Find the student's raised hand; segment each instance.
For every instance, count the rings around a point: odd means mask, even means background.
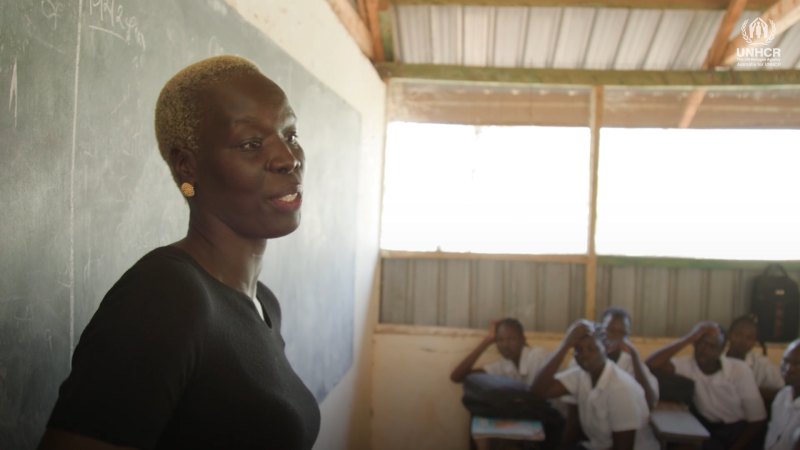
[[[498,320],[494,319],[496,320],[491,320],[489,326],[487,335],[484,339],[484,341],[489,342],[494,342],[496,337],[496,331]]]
[[[566,333],[564,341],[568,346],[574,346],[579,340],[585,336],[593,334],[595,327],[593,323],[585,319],[579,319],[571,324]]]
[[[695,324],[695,325],[688,335],[688,339],[692,342],[696,342],[706,335],[716,336],[721,333],[719,326],[716,322],[710,321],[702,321]]]
[[[632,343],[628,338],[627,336],[622,339],[618,341],[618,346],[620,350],[626,353],[631,354],[637,351],[633,344]]]

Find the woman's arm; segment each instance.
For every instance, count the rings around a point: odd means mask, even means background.
[[[630,341],[626,337],[622,341],[620,345],[622,351],[629,353],[633,362],[634,376],[636,380],[643,389],[648,406],[651,410],[655,406],[657,398],[648,378],[646,369],[637,350]]]
[[[615,450],[633,450],[635,441],[636,430],[628,430],[630,431],[613,432],[612,435],[613,442],[612,449]]]
[[[696,324],[688,334],[665,346],[651,354],[646,360],[647,366],[654,372],[666,373],[671,374],[675,372],[674,366],[670,360],[685,347],[695,342],[707,333],[719,333],[719,329],[716,323],[707,321],[703,321]]]
[[[585,320],[578,320],[571,325],[560,345],[537,375],[530,389],[533,394],[542,398],[552,398],[562,396],[569,393],[565,386],[559,381],[555,379],[555,375],[561,366],[567,354],[582,337],[592,333],[592,327],[591,323]]]
[[[470,373],[483,371],[479,369],[475,370],[472,368],[483,352],[495,341],[496,325],[496,321],[491,321],[488,333],[472,352],[465,357],[452,372],[450,378],[454,383],[461,383]]]
[[[85,436],[65,431],[48,428],[45,433],[39,445],[38,450],[137,450],[132,447],[123,447],[110,444]]]

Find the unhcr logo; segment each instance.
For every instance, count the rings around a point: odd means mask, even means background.
[[[780,48],[772,48],[767,46],[776,38],[776,23],[770,18],[769,23],[760,17],[751,21],[746,19],[742,24],[741,29],[742,39],[747,43],[747,47],[740,47],[736,49],[737,59],[737,67],[765,68],[766,67],[780,67],[781,63],[781,52]]]

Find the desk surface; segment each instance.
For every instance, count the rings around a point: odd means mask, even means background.
[[[710,434],[705,428],[689,411],[681,410],[663,410],[658,409],[651,411],[650,421],[658,436],[691,440],[704,440],[709,438]]]

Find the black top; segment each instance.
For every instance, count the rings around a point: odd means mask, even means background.
[[[281,318],[279,305],[273,293],[262,284],[258,284],[257,298],[262,306],[266,321],[261,319],[251,299],[213,278],[183,251],[169,246],[153,250],[128,270],[106,295],[81,337],[73,356],[72,371],[61,387],[49,426],[116,444],[148,449],[311,449],[319,431],[320,414],[315,399],[291,367],[284,353],[284,342],[280,334]]]

